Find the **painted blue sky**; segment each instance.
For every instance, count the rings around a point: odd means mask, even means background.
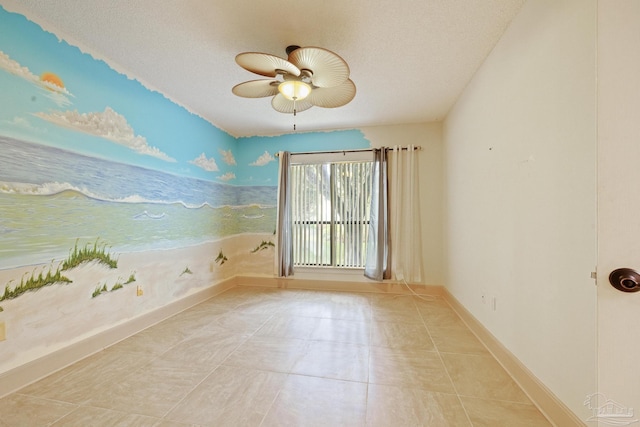
[[[84,154],[181,175],[238,185],[276,185],[277,161],[274,155],[278,150],[305,151],[331,149],[361,148],[370,146],[360,131],[343,131],[327,133],[286,135],[279,137],[237,139],[165,98],[162,94],[148,90],[138,82],[115,71],[106,64],[70,45],[18,14],[10,13],[0,8],[0,134],[7,136],[53,146]]]

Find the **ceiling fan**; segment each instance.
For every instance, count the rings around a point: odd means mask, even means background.
[[[264,53],[248,52],[238,54],[235,59],[238,64],[245,69],[256,74],[273,78],[248,81],[235,86],[231,89],[235,95],[248,98],[273,97],[271,103],[274,109],[282,113],[291,113],[295,114],[315,106],[327,108],[333,108],[345,105],[353,99],[356,93],[355,84],[349,78],[350,71],[346,62],[338,55],[328,50],[317,47],[301,47],[293,45],[287,47],[286,52],[288,56],[286,60],[280,57]]]

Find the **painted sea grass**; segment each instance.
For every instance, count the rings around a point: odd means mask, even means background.
[[[99,283],[98,285],[92,294],[92,298],[94,298],[98,296],[104,292],[107,292],[107,287],[106,282],[102,287]]]
[[[71,269],[83,263],[93,261],[97,261],[108,266],[110,268],[117,268],[117,259],[112,258],[111,254],[106,251],[106,244],[99,245],[99,237],[93,244],[87,243],[84,248],[78,248],[78,241],[77,239],[74,247],[70,252],[69,257],[62,263],[62,271]]]
[[[123,283],[122,278],[123,277],[119,277],[115,284],[114,284],[109,291],[106,281],[102,287],[99,283],[92,294],[92,299],[104,293],[111,292],[124,288],[124,285],[126,285],[136,281],[134,272],[129,277],[127,281]]]
[[[61,273],[64,271],[71,269],[83,263],[95,260],[112,268],[117,268],[117,260],[112,257],[106,250],[106,244],[99,244],[99,237],[93,244],[87,243],[84,248],[78,248],[78,239],[69,254],[69,257],[60,264],[59,264],[54,273],[51,265],[45,275],[44,273],[45,267],[36,275],[36,269],[33,270],[30,277],[26,278],[28,272],[22,277],[19,284],[12,288],[11,284],[13,280],[6,284],[4,292],[0,297],[0,302],[3,301],[17,298],[25,293],[58,283],[71,283],[72,281]],[[133,273],[129,279],[128,284],[135,280]]]
[[[228,259],[223,253],[221,249],[216,259],[215,258],[215,262],[221,264],[219,265],[223,265]]]
[[[0,301],[13,299],[27,292],[37,290],[43,287],[58,283],[71,283],[72,281],[61,274],[61,270],[59,266],[52,274],[52,269],[50,265],[46,275],[43,274],[44,268],[36,276],[36,269],[33,270],[30,277],[25,280],[25,276],[29,273],[25,273],[21,279],[20,284],[16,285],[12,290],[10,286],[11,281],[6,285],[4,293],[0,298]]]
[[[270,247],[275,247],[275,245],[273,242],[269,241],[265,241],[263,240],[255,249],[251,251],[251,253],[255,253],[261,250],[267,249]]]

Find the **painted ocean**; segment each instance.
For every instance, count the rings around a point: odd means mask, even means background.
[[[98,239],[116,252],[131,252],[155,249],[168,249],[196,244],[240,233],[261,232],[273,232],[275,225],[276,187],[254,186],[235,186],[169,174],[83,155],[43,145],[35,144],[0,136],[0,269],[48,262],[66,257],[78,238],[81,244]]]

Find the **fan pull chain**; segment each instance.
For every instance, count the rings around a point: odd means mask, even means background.
[[[294,117],[293,130],[296,131],[296,118],[297,114],[296,105],[296,97],[294,97],[293,100],[293,113]]]

